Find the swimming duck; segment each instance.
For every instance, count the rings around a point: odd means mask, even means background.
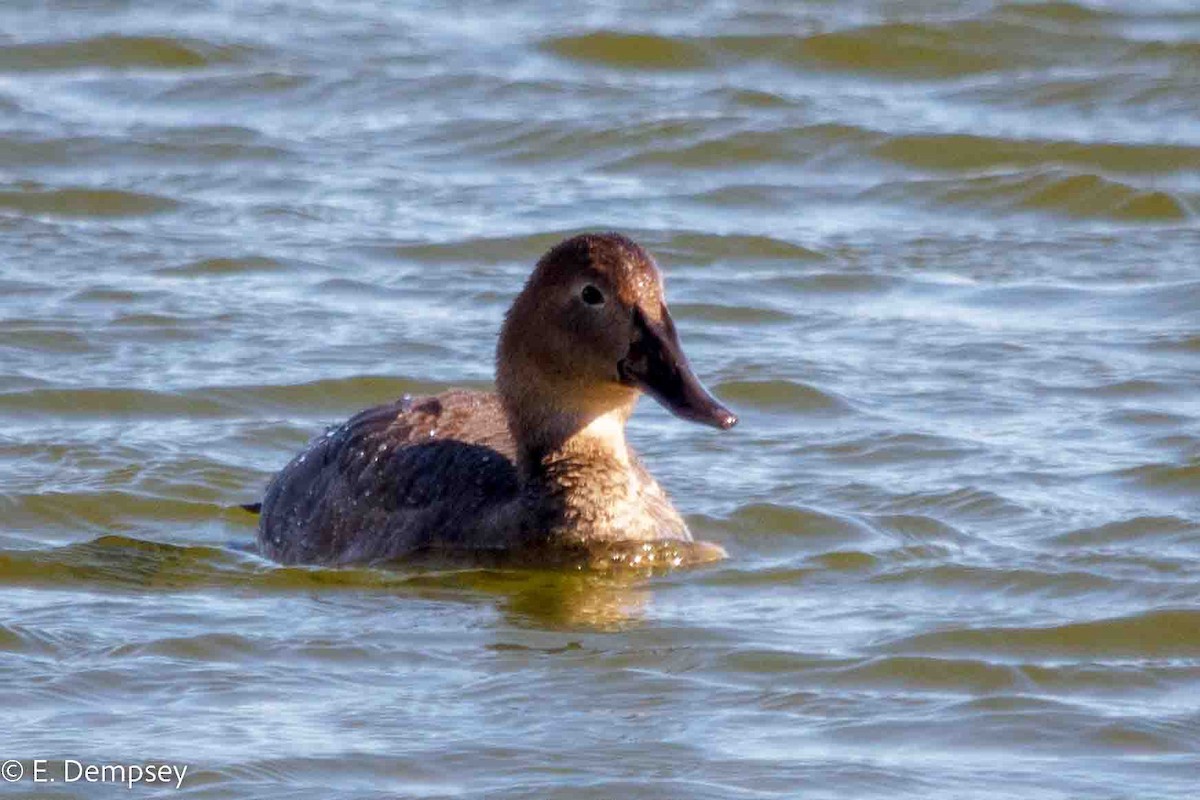
[[[453,390],[431,397],[409,397],[362,412],[318,438],[271,480],[261,506],[259,542],[262,553],[281,562],[343,565],[395,560],[426,553],[537,551],[586,548],[621,542],[692,542],[686,523],[625,441],[625,424],[643,391],[682,418],[723,429],[732,428],[737,418],[702,386],[686,360],[665,302],[661,276],[653,258],[639,245],[620,234],[577,235],[553,247],[541,258],[505,317],[496,349],[496,393]]]

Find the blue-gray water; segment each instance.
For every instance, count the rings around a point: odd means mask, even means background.
[[[875,2],[445,3],[219,0],[161,3],[6,0],[0,7],[0,759],[189,764],[182,790],[135,786],[133,796],[216,798],[1192,798],[1200,780],[1200,13],[1193,2]],[[727,435],[680,422],[644,401],[630,436],[699,535],[729,549],[725,563],[652,576],[541,572],[281,569],[231,545],[253,540],[253,518],[229,507],[255,498],[271,474],[326,424],[407,392],[489,384],[494,336],[503,311],[539,253],[566,233],[621,229],[657,253],[692,364],[743,419]],[[131,797],[123,786],[33,784],[29,775],[0,794],[35,797]]]

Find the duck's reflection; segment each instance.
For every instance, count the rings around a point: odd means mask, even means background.
[[[510,551],[490,560],[473,551],[467,560],[441,555],[367,568],[280,567],[263,562],[250,547],[179,546],[112,535],[45,551],[0,553],[0,565],[10,582],[133,585],[145,589],[235,587],[266,592],[366,592],[371,604],[377,603],[376,590],[453,602],[495,602],[513,624],[526,628],[588,628],[607,631],[640,622],[652,600],[650,577],[676,568],[700,565],[726,557],[720,545],[704,542],[626,542],[569,550],[562,548],[519,555]]]
[[[568,628],[585,628],[597,630],[617,630],[641,621],[653,597],[645,575],[629,572],[606,574],[588,573],[541,572],[531,577],[525,584],[504,598],[502,606],[511,623],[523,627],[530,626],[555,629]]]
[[[501,607],[513,623],[522,627],[616,629],[638,624],[653,600],[648,578],[673,568],[707,563],[723,558],[726,552],[717,545],[704,542],[677,542],[620,542],[560,556],[564,561],[551,569],[516,569],[484,573],[489,577],[473,587],[501,596]]]

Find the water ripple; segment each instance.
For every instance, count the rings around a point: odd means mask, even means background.
[[[1176,659],[1200,657],[1200,610],[1179,608],[1159,610],[1115,618],[1045,627],[1010,628],[1006,627],[989,627],[949,630],[900,638],[883,646],[891,652],[925,652],[987,655],[1002,658],[1025,657],[1047,658],[1088,657],[1102,659],[1135,659],[1139,658]]]
[[[163,37],[107,35],[70,41],[52,41],[0,46],[0,71],[65,70],[84,68],[128,69],[132,68],[184,70],[243,60],[252,53],[252,49],[244,46],[220,45],[200,40]]]
[[[1197,612],[1200,330],[1200,130],[1195,122],[1200,13],[1186,4],[1071,1],[615,4],[403,4],[257,0],[152,4],[15,1],[0,4],[0,587],[1,753],[51,753],[96,762],[145,756],[191,764],[183,790],[198,797],[553,796],[792,797],[896,797],[1058,800],[1065,797],[1194,797],[1200,640]],[[684,423],[647,399],[631,419],[630,440],[700,538],[726,549],[654,551],[689,568],[629,568],[627,551],[602,564],[411,563],[347,570],[272,565],[253,553],[256,518],[242,509],[311,437],[365,406],[457,386],[487,389],[502,314],[537,258],[563,236],[600,227],[625,231],[655,253],[691,364],[742,419],[725,434]]]
[[[40,214],[68,217],[114,217],[147,215],[166,212],[178,207],[179,203],[171,198],[150,194],[108,189],[93,189],[76,187],[54,189],[25,191],[0,190],[0,210],[8,210],[26,214]]]

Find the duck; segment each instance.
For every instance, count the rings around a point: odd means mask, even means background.
[[[665,300],[663,279],[655,259],[641,246],[620,233],[587,233],[561,241],[541,257],[504,318],[495,350],[495,392],[454,389],[432,396],[408,397],[365,410],[319,436],[269,481],[259,511],[258,544],[262,554],[282,564],[368,565],[432,554],[585,552],[614,545],[688,544],[694,541],[687,523],[626,441],[625,427],[640,397],[646,393],[679,418],[728,431],[738,418],[703,386],[688,362]]]

